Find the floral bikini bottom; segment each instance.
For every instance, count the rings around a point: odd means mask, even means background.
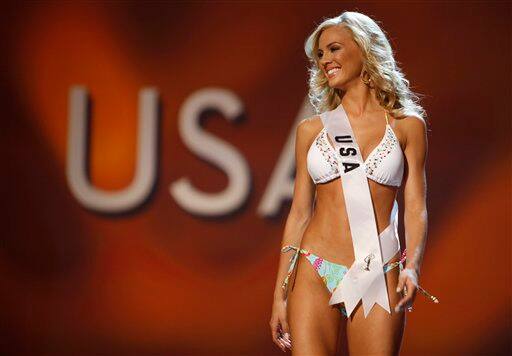
[[[281,252],[286,252],[292,249],[295,251],[290,260],[290,266],[287,275],[283,281],[282,288],[286,290],[289,279],[296,265],[299,253],[303,254],[317,272],[325,284],[330,293],[332,294],[339,283],[343,278],[350,268],[344,265],[331,262],[319,256],[312,253],[305,249],[299,249],[297,246],[287,245],[282,248]],[[384,264],[384,273],[386,273],[397,266],[400,266],[400,272],[403,268],[403,263],[406,257],[404,251],[400,260],[395,262]],[[347,317],[347,314],[344,305],[340,302],[339,307],[340,311]]]

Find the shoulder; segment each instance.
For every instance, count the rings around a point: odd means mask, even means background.
[[[312,140],[315,135],[322,129],[322,120],[318,114],[314,116],[308,117],[300,121],[297,126],[297,139],[301,139],[303,141],[308,141]]]
[[[315,130],[318,126],[322,126],[321,119],[319,115],[313,115],[315,116],[308,117],[301,120],[298,125],[298,130],[306,131],[310,131]]]
[[[400,119],[401,124],[403,128],[407,130],[418,131],[426,131],[426,127],[427,127],[426,121],[422,118],[418,116],[414,115],[409,115],[411,116],[406,116]]]
[[[413,115],[409,115],[411,116],[406,116],[397,120],[399,122],[400,128],[404,135],[406,143],[409,141],[416,141],[419,139],[426,137],[427,129],[427,124],[425,120],[419,116]]]

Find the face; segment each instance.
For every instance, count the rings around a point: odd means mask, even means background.
[[[352,38],[351,32],[343,26],[333,26],[324,30],[319,37],[317,54],[318,58],[318,65],[328,80],[329,87],[345,90],[353,86],[362,84],[360,77],[363,66],[363,57],[362,52]]]

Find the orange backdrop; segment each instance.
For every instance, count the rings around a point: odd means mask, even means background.
[[[8,353],[217,354],[275,355],[282,353],[272,342],[268,328],[280,243],[290,201],[284,201],[276,217],[261,217],[257,210],[307,91],[306,57],[302,50],[305,38],[323,16],[334,16],[345,10],[361,11],[380,21],[391,39],[398,60],[414,90],[424,95],[422,102],[429,116],[428,196],[429,234],[420,283],[442,301],[436,306],[418,294],[413,314],[408,314],[403,355],[505,354],[510,351],[511,314],[510,99],[511,57],[510,2],[439,2],[334,2],[116,3],[31,3],[6,5],[0,18],[2,83],[0,100],[3,108],[0,145],[4,156],[1,190],[3,200],[0,254],[1,351]],[[98,189],[117,190],[129,185],[134,175],[137,126],[138,90],[149,85],[158,88],[161,105],[157,183],[148,200],[136,209],[120,214],[99,214],[82,206],[70,191],[65,175],[69,89],[77,83],[88,87],[93,103],[90,142],[90,180]],[[252,184],[248,200],[238,211],[225,217],[208,219],[185,212],[169,193],[169,185],[186,176],[197,190],[213,193],[222,191],[227,183],[226,173],[187,150],[178,133],[178,112],[188,95],[211,85],[233,91],[244,104],[244,121],[232,123],[215,114],[204,121],[204,129],[236,147],[250,165]]]

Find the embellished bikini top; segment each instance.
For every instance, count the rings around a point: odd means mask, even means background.
[[[404,168],[404,157],[398,139],[390,125],[386,114],[386,125],[384,135],[379,143],[372,151],[364,162],[366,174],[368,178],[385,185],[396,186],[400,186],[402,181]],[[307,168],[310,175],[315,184],[328,182],[340,176],[334,148],[329,141],[325,126],[315,138],[307,153]]]

